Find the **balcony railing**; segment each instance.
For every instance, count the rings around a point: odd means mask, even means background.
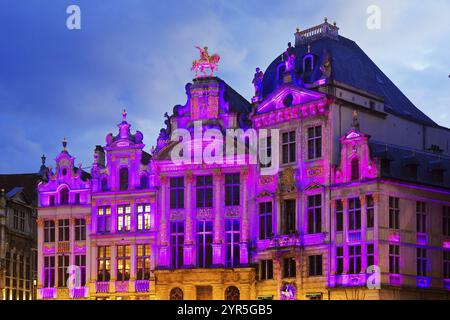
[[[73,288],[69,290],[69,291],[71,298],[76,299],[86,298],[87,297],[88,289],[87,287],[81,287],[77,288]]]
[[[57,245],[58,251],[58,253],[69,253],[70,251],[70,243],[69,241],[66,241],[62,242],[58,242],[58,247]]]
[[[52,288],[54,287],[50,288],[42,288],[37,291],[39,291],[39,295],[41,299],[55,299],[56,297],[56,288]]]
[[[129,290],[129,282],[127,281],[119,281],[115,283],[115,286],[116,292],[123,293],[128,292]]]
[[[109,282],[96,282],[96,292],[99,293],[109,293]]]
[[[149,292],[150,286],[150,281],[148,280],[136,280],[135,283],[135,291],[139,293],[144,292]]]
[[[389,281],[390,285],[395,286],[401,286],[402,282],[402,278],[401,275],[397,274],[390,274],[389,277]]]
[[[450,290],[450,279],[444,279],[444,289],[449,290]]]

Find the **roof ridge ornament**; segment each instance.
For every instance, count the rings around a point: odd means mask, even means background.
[[[64,136],[63,142],[62,140],[63,151],[67,151],[67,146],[68,142],[66,138]]]
[[[353,115],[352,126],[351,124],[352,129],[359,131],[360,131],[360,124],[358,118],[358,111],[356,110],[354,110]]]
[[[122,113],[122,121],[125,122],[126,122],[127,114],[127,112],[125,108]]]

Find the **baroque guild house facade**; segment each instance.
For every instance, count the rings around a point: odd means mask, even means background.
[[[187,103],[174,107],[158,137],[156,147],[146,152],[141,131],[133,133],[124,111],[117,135],[107,134],[106,145],[95,147],[93,165],[89,173],[68,153],[66,140],[53,168],[44,167],[40,172],[38,226],[38,294],[40,299],[249,299],[448,299],[450,286],[450,130],[439,126],[411,103],[354,42],[339,35],[339,27],[326,21],[321,25],[295,33],[295,41],[262,72],[258,67],[254,78],[255,94],[250,103],[219,77],[198,74],[205,66],[215,68],[220,58],[201,48],[201,59],[195,62],[197,77],[186,86]],[[183,141],[175,134],[183,129],[194,137],[190,145],[194,156],[203,154],[216,139],[208,133],[224,134],[231,129],[240,132],[267,130],[263,153],[271,159],[270,163],[249,162],[252,147],[249,135],[237,135],[233,141],[244,161],[208,163],[203,161],[176,163],[174,154],[186,157]],[[264,169],[274,164],[277,155],[280,169],[272,174],[265,174]]]

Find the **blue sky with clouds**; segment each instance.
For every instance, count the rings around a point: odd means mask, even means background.
[[[345,0],[316,1],[312,0],[267,1],[257,0],[166,0],[162,1],[146,0],[0,0],[0,130],[0,173],[36,172],[39,168],[41,155],[45,152],[51,164],[61,148],[61,141],[65,136],[69,141],[69,151],[85,166],[90,166],[95,145],[104,143],[108,132],[116,133],[116,124],[120,121],[122,108],[127,108],[132,129],[143,131],[147,150],[154,144],[159,130],[163,125],[163,113],[186,101],[184,87],[193,77],[190,67],[193,59],[197,58],[196,45],[208,45],[211,53],[219,53],[222,58],[218,75],[248,99],[252,96],[253,90],[251,83],[256,65],[266,68],[275,57],[285,50],[287,42],[292,41],[296,27],[307,28],[321,23],[325,16],[339,24],[340,34],[357,42],[377,64],[405,93],[419,108],[441,125],[450,127],[450,50],[448,14],[450,10],[450,1],[389,0],[385,1]],[[75,3],[81,7],[82,30],[69,31],[66,27],[66,7]],[[366,27],[367,7],[373,3],[381,8],[381,30],[370,30]]]

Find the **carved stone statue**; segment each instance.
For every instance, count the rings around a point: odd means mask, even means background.
[[[295,58],[296,58],[295,54],[295,50],[290,41],[288,44],[288,47],[284,54],[284,59],[286,67],[286,71],[290,71],[294,69],[295,65]]]
[[[330,78],[331,74],[331,61],[329,52],[325,49],[323,55],[323,61],[320,67],[320,69],[322,73],[322,77],[326,78]]]
[[[220,57],[218,54],[214,54],[210,56],[208,51],[208,47],[204,47],[203,49],[197,46],[196,47],[200,53],[200,59],[198,60],[193,61],[192,67],[191,70],[196,72],[196,77],[203,77],[214,76],[214,72],[218,70],[218,62],[220,61]],[[206,74],[205,69],[210,69],[210,74],[208,75]],[[199,76],[199,72],[203,73],[201,74],[203,75]]]
[[[256,70],[253,81],[252,82],[255,88],[255,98],[259,98],[261,97],[262,89],[262,83],[264,75],[263,71],[260,70],[260,68],[256,68]]]

